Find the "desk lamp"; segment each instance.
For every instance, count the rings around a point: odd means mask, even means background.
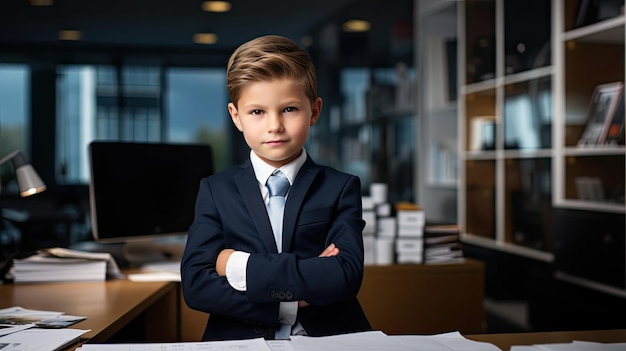
[[[24,156],[20,150],[16,150],[0,159],[0,165],[1,165],[11,160],[15,171],[20,195],[22,198],[42,192],[46,190],[46,186],[41,179],[31,164],[27,163]]]
[[[18,185],[20,197],[26,197],[42,192],[46,190],[46,186],[32,166],[31,164],[27,163],[24,156],[20,150],[16,150],[0,159],[0,165],[1,165],[11,160],[16,174],[16,178]],[[0,250],[0,282],[4,280],[7,273],[11,266],[13,254],[6,258],[2,258],[2,253]]]

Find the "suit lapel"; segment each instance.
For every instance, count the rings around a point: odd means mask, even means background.
[[[273,253],[278,253],[273,233],[265,205],[260,194],[258,185],[251,162],[247,161],[241,166],[241,171],[234,176],[235,183],[248,212],[254,223],[256,229],[268,252]]]
[[[302,207],[305,197],[309,190],[319,170],[319,168],[308,156],[306,161],[301,168],[288,195],[285,206],[283,230],[283,252],[290,252],[290,250],[295,230],[296,221]]]

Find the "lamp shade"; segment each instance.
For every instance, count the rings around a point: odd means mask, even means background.
[[[20,194],[23,197],[28,196],[42,192],[46,190],[46,186],[41,179],[31,164],[26,164],[16,168],[16,176]]]
[[[24,197],[36,194],[46,190],[46,186],[32,166],[26,162],[25,157],[18,149],[0,160],[0,165],[10,160],[12,161],[16,175],[20,196]]]

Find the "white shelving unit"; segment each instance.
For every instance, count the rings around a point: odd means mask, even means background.
[[[418,201],[424,208],[426,217],[429,222],[456,223],[457,219],[458,156],[457,109],[457,82],[458,62],[457,39],[457,1],[447,0],[420,0],[416,1],[418,17],[417,25],[418,41],[418,67],[422,75],[419,92],[420,120],[420,142],[418,166],[419,173],[418,182]]]
[[[624,40],[626,31],[626,22],[623,13],[575,27],[579,1],[573,0],[531,1],[522,5],[533,9],[525,12],[518,0],[467,0],[459,4],[458,36],[460,53],[458,114],[459,166],[458,218],[463,230],[463,241],[483,247],[503,251],[549,263],[555,262],[558,254],[570,240],[561,228],[554,227],[559,211],[568,210],[591,212],[591,216],[622,215],[626,214],[626,203],[624,199],[626,152],[623,142],[616,146],[580,147],[576,145],[584,128],[593,90],[600,84],[625,80]],[[583,199],[577,190],[576,181],[579,177],[596,177],[602,185],[607,196],[596,200]],[[626,297],[626,286],[617,287],[573,274],[571,281],[595,289]],[[607,241],[624,242],[624,233],[610,231],[604,234]],[[542,36],[547,43],[542,46],[535,40]],[[483,142],[475,144],[476,137]],[[572,232],[572,241],[578,240]],[[541,31],[531,32],[539,26]]]
[[[553,259],[549,242],[545,238],[545,232],[549,230],[545,223],[529,223],[524,216],[532,216],[531,212],[551,205],[550,179],[552,168],[552,104],[553,99],[552,84],[555,69],[547,49],[551,44],[551,9],[549,5],[533,11],[532,16],[538,15],[545,31],[539,35],[545,41],[537,43],[532,32],[525,39],[523,30],[506,24],[506,6],[519,6],[519,2],[495,0],[491,1],[467,1],[463,3],[459,20],[460,51],[462,55],[460,70],[460,95],[458,107],[459,151],[460,158],[459,217],[464,229],[464,241],[549,262]],[[518,22],[529,21],[530,12],[514,11]]]

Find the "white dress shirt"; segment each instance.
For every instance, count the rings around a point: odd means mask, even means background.
[[[234,251],[229,257],[226,266],[226,277],[231,287],[239,291],[247,291],[246,278],[246,274],[247,264],[250,253],[239,251]],[[269,202],[269,191],[266,185],[268,179],[276,169],[276,168],[262,161],[251,149],[250,154],[250,158],[266,208]],[[292,329],[292,334],[304,334],[304,330],[299,324],[295,325],[297,319],[298,301],[291,302],[281,302],[279,308],[279,320],[281,324],[287,324],[294,325]],[[300,156],[290,163],[279,168],[289,181],[291,186],[295,178],[301,167],[306,160],[307,156],[306,150],[303,148]],[[288,191],[286,198],[290,195]],[[282,248],[277,248],[281,252]]]

